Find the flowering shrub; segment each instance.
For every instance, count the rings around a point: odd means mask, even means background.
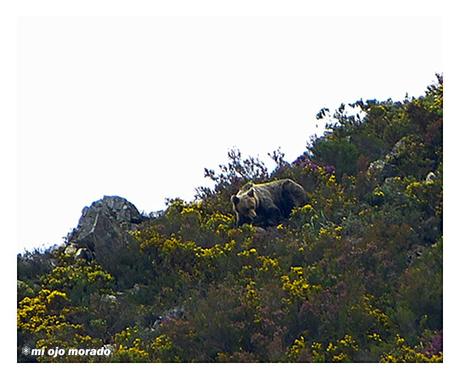
[[[425,363],[438,363],[443,361],[443,356],[442,352],[434,354],[428,354],[423,352],[421,346],[417,346],[413,347],[409,346],[405,341],[405,339],[397,335],[395,339],[395,347],[388,353],[382,355],[380,361],[384,363],[408,362]]]
[[[282,289],[286,291],[289,297],[285,301],[289,303],[296,299],[301,300],[308,300],[308,297],[311,292],[318,288],[318,286],[313,286],[310,284],[308,284],[304,276],[303,268],[299,267],[291,267],[290,274],[281,276],[282,285]]]

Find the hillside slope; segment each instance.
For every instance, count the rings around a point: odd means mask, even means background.
[[[229,162],[216,170],[205,169],[205,175],[214,181],[214,188],[197,188],[196,201],[188,203],[178,199],[169,200],[164,212],[141,219],[125,232],[116,229],[119,242],[102,252],[95,247],[95,260],[77,259],[71,250],[63,247],[18,256],[18,361],[195,362],[442,362],[442,161],[443,85],[440,75],[436,84],[429,86],[424,96],[399,102],[368,100],[341,107],[333,113],[324,108],[317,115],[328,123],[324,136],[312,139],[304,153],[292,163],[286,162],[279,151],[270,155],[277,165],[270,174],[262,161],[252,158],[243,159],[238,151],[229,151]],[[291,178],[305,187],[310,203],[293,211],[290,218],[278,226],[264,230],[248,225],[236,228],[229,198],[248,180],[260,182],[279,178]],[[106,346],[111,355],[56,356],[32,355],[25,348],[97,348]],[[98,243],[98,234],[92,241]]]

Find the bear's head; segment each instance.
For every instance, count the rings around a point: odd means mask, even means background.
[[[233,206],[234,211],[238,214],[242,216],[251,220],[255,219],[257,215],[256,210],[258,202],[257,201],[257,196],[255,193],[254,188],[252,188],[247,191],[243,193],[239,193],[236,195],[232,195],[231,199]]]

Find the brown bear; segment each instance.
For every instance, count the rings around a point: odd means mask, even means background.
[[[241,188],[237,194],[232,196],[231,199],[236,216],[236,225],[240,226],[245,223],[249,223],[261,227],[273,226],[278,225],[283,218],[288,218],[293,208],[301,206],[307,203],[307,198],[305,190],[302,186],[290,179],[282,179],[266,183],[256,184],[248,183]]]

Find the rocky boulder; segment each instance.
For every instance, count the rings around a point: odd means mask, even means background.
[[[137,209],[132,203],[121,197],[117,196],[104,196],[102,199],[94,202],[88,207],[84,207],[78,225],[71,235],[70,240],[78,242],[81,241],[87,241],[89,236],[94,234],[94,230],[102,222],[101,219],[109,219],[120,228],[126,230],[132,229],[133,225],[141,222],[144,219]]]
[[[102,199],[92,203],[89,207],[84,208],[77,227],[68,235],[69,247],[75,247],[77,256],[95,258],[98,263],[106,270],[113,274],[116,274],[123,270],[123,267],[131,262],[136,260],[136,256],[139,252],[138,246],[135,240],[128,232],[132,230],[143,220],[142,216],[134,205],[122,197],[114,196],[104,196]]]
[[[388,154],[383,158],[370,163],[368,170],[368,175],[378,180],[378,181],[382,181],[386,178],[396,176],[397,174],[398,163],[401,157],[405,155],[410,148],[411,141],[406,137],[404,137],[396,143]]]

